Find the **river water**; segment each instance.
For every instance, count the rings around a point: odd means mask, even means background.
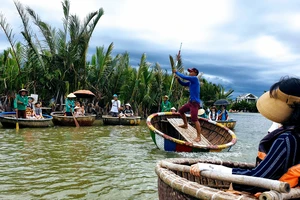
[[[53,127],[41,129],[21,129],[17,132],[13,129],[0,128],[0,199],[69,199],[134,200],[157,200],[157,177],[154,171],[156,162],[162,159],[180,157],[194,157],[206,159],[255,162],[256,153],[259,140],[266,134],[271,122],[257,113],[233,113],[229,116],[237,121],[235,132],[238,139],[237,143],[229,152],[213,153],[177,153],[158,150],[152,141],[144,120],[140,126],[103,126],[99,120],[92,127],[81,127],[77,129],[72,127]]]

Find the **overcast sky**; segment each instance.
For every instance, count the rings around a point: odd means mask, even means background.
[[[259,96],[284,75],[300,77],[300,1],[296,0],[188,0],[76,0],[70,0],[72,14],[77,14],[82,21],[87,14],[100,8],[104,8],[104,13],[97,26],[90,42],[89,54],[95,52],[96,46],[103,46],[107,48],[110,43],[114,43],[114,55],[118,53],[129,52],[132,66],[137,66],[143,53],[147,53],[147,60],[153,64],[157,62],[164,68],[170,70],[169,54],[175,56],[182,42],[181,54],[185,69],[192,67],[196,67],[203,73],[203,77],[212,82],[222,84],[226,90],[233,89],[235,97],[241,94],[250,93]],[[61,28],[63,15],[62,10],[61,0],[19,0],[24,6],[28,6],[38,13],[41,19],[49,23],[54,27]],[[0,12],[6,17],[8,23],[12,26],[16,37],[21,39],[21,22],[13,0],[1,0]],[[0,35],[0,52],[9,47],[7,40],[1,28]]]

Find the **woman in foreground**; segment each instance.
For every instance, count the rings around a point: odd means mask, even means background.
[[[203,163],[199,163],[191,166],[191,174],[198,176],[202,170],[209,170],[232,174],[252,176],[265,178],[287,182],[293,187],[297,186],[300,174],[296,173],[300,170],[299,160],[300,162],[300,127],[300,79],[285,77],[278,82],[271,86],[270,91],[262,95],[257,102],[257,107],[260,113],[269,120],[282,124],[282,126],[268,134],[260,141],[256,167],[250,170],[235,168],[230,168],[223,166]],[[233,184],[233,189],[238,190],[247,191],[253,193],[265,191],[266,189],[243,185]]]

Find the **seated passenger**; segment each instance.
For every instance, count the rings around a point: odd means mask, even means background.
[[[35,103],[35,111],[34,115],[36,118],[37,119],[42,119],[43,118],[41,106],[41,104],[39,101]]]
[[[217,114],[218,114],[218,120],[225,121],[227,121],[229,118],[228,111],[226,110],[226,106],[225,105],[221,105],[221,109],[219,110]]]
[[[198,110],[198,117],[207,118],[207,116],[205,110],[202,108]]]
[[[76,106],[79,107],[80,111],[83,115],[85,114],[85,110],[83,104],[78,101],[75,102],[75,108]]]
[[[126,102],[125,107],[124,113],[126,117],[130,117],[134,115],[133,111],[130,104],[128,102],[127,104]]]
[[[177,112],[176,111],[176,108],[174,107],[173,107],[169,110],[173,113]]]
[[[122,104],[119,109],[119,117],[126,117],[125,113],[124,112],[124,107]]]
[[[34,113],[33,109],[32,109],[29,107],[27,107],[26,110],[26,118],[29,119],[35,119]]]
[[[208,119],[214,121],[218,120],[217,119],[218,114],[217,116],[217,110],[215,106],[212,106],[210,109],[210,111],[208,115]]]
[[[83,114],[81,107],[75,106],[74,111],[74,115],[75,117],[84,116],[84,112]]]

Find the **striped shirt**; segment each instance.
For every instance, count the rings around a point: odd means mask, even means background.
[[[249,176],[266,178],[270,179],[277,180],[285,173],[287,172],[290,167],[299,163],[299,153],[297,141],[298,138],[289,131],[283,133],[275,140],[270,149],[267,153],[266,157],[262,160],[258,166],[250,170],[245,169],[233,168],[232,174],[245,175]],[[241,190],[251,192],[253,193],[258,192],[266,191],[267,189],[260,188],[256,187],[241,185],[237,184],[233,184],[233,188],[236,190]]]

